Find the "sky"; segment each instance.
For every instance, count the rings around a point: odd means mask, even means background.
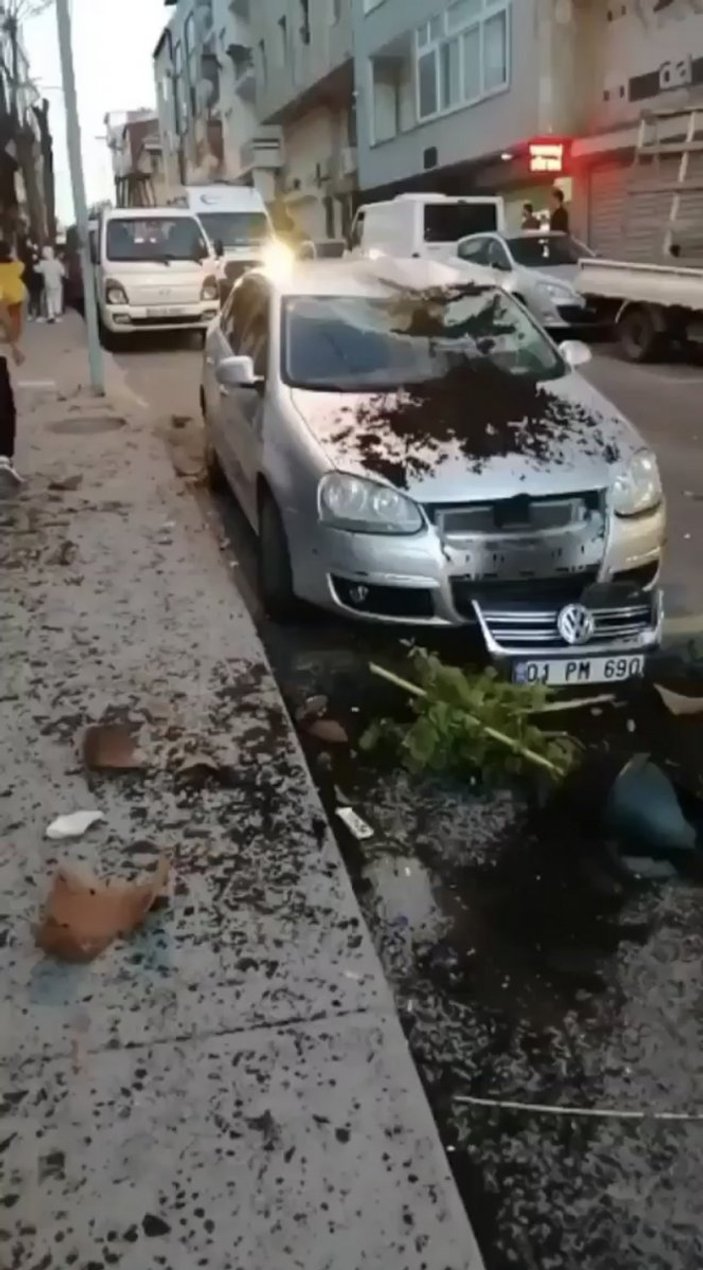
[[[154,106],[155,94],[151,55],[171,10],[165,7],[164,0],[72,0],[74,61],[81,128],[85,180],[88,204],[114,196],[110,156],[105,140],[104,116],[108,112]],[[50,118],[54,139],[58,216],[66,225],[73,222],[73,208],[65,138],[65,121],[55,11],[53,4],[42,15],[25,21],[24,34],[33,80],[51,103]]]

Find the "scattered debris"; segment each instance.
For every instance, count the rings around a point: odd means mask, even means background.
[[[533,709],[533,713],[559,712],[591,707],[614,703],[617,699],[615,694],[601,694],[594,696],[571,699],[564,701],[558,700],[538,705]]]
[[[76,473],[50,480],[48,487],[50,491],[64,491],[68,492],[77,490],[83,482],[83,474]]]
[[[70,566],[75,560],[78,553],[78,549],[75,543],[68,539],[65,539],[48,558],[49,565]]]
[[[167,857],[161,857],[155,872],[146,881],[130,882],[119,879],[106,883],[90,876],[81,876],[74,870],[63,868],[56,874],[37,936],[37,945],[47,954],[68,962],[87,962],[94,959],[119,937],[130,934],[140,926],[167,884],[170,867]]]
[[[677,693],[658,684],[654,684],[655,689],[666,707],[673,716],[691,716],[703,713],[703,697],[691,697]]]
[[[45,832],[48,839],[55,840],[61,840],[82,837],[87,830],[95,823],[104,819],[104,813],[96,810],[80,811],[61,816],[52,822]]]
[[[129,727],[123,724],[96,724],[88,727],[85,731],[82,744],[82,753],[86,767],[94,771],[132,771],[142,769],[145,765],[143,758],[139,755],[137,744]]]
[[[342,745],[349,744],[349,737],[343,726],[335,720],[318,718],[309,723],[307,730],[310,736],[328,745]]]
[[[176,414],[171,414],[171,424],[174,429],[184,429],[192,420],[192,415]]]
[[[215,778],[221,781],[226,778],[227,770],[219,761],[207,753],[198,752],[180,757],[174,766],[179,779],[190,785],[201,786],[209,778]]]
[[[295,716],[296,722],[300,724],[306,723],[312,720],[321,718],[326,712],[328,707],[328,698],[323,695],[315,695],[308,698],[296,709]]]
[[[349,806],[336,807],[336,815],[353,835],[360,841],[364,841],[374,837],[374,830]]]

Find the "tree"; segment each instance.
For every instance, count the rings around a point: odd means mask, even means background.
[[[6,236],[16,230],[18,205],[15,184],[15,171],[20,168],[25,188],[32,236],[42,242],[47,236],[47,210],[55,220],[52,203],[46,206],[46,180],[48,175],[50,190],[53,190],[53,159],[48,172],[44,171],[44,190],[40,182],[37,161],[40,153],[46,165],[46,146],[52,144],[45,110],[43,119],[27,106],[26,93],[37,91],[29,78],[27,61],[21,46],[20,24],[23,19],[36,16],[48,7],[52,0],[0,0],[0,173],[2,229]]]

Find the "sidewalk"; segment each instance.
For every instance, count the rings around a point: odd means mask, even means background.
[[[110,359],[110,404],[74,394],[87,373],[80,321],[71,314],[61,326],[30,328],[21,372],[18,466],[30,479],[18,499],[0,504],[0,609],[2,730],[0,897],[4,967],[0,1029],[4,1073],[0,1141],[0,1267],[27,1270],[158,1270],[480,1270],[480,1259],[373,948],[251,621],[192,499]],[[173,859],[172,898],[135,938],[117,943],[88,966],[54,963],[34,948],[33,928],[59,861],[84,861],[104,876],[148,871],[164,849]],[[148,759],[146,773],[104,776],[86,773],[79,749],[84,726],[105,718],[133,721]],[[95,807],[106,817],[78,841],[58,845],[44,837],[48,824],[60,814]],[[222,778],[186,786],[175,770],[185,752],[216,754]],[[83,482],[73,491],[49,486],[80,474]]]

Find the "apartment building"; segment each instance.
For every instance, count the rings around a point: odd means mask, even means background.
[[[402,190],[442,190],[448,194],[494,191],[505,194],[510,219],[517,224],[523,200],[529,199],[538,208],[545,206],[551,184],[561,185],[572,207],[573,226],[601,252],[622,251],[623,220],[631,201],[636,126],[643,109],[681,107],[700,101],[703,107],[703,0],[357,0],[354,10],[355,80],[357,89],[359,179],[365,198],[387,197]],[[636,212],[628,218],[629,249],[635,257],[655,254],[659,227],[667,218],[681,155],[674,150],[660,161],[656,179],[644,182],[636,200]],[[703,191],[686,194],[688,220],[703,217]],[[664,122],[660,138],[671,143],[682,137],[682,120]],[[643,165],[638,175],[653,178],[656,165]],[[690,178],[702,156],[691,154]],[[703,140],[703,112],[699,139]]]
[[[165,7],[173,11],[154,53],[159,122],[166,179],[173,188],[215,180],[233,180],[255,185],[268,203],[283,199],[299,228],[314,239],[341,236],[349,225],[356,182],[356,160],[352,36],[352,0],[165,0]]]

